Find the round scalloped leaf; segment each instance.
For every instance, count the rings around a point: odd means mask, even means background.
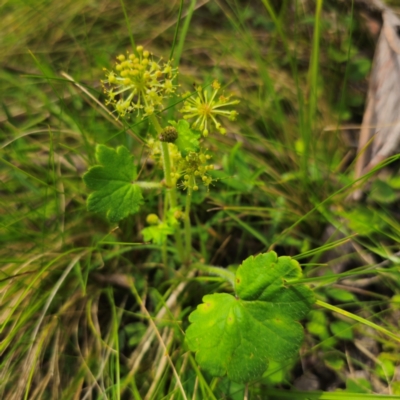
[[[238,269],[236,275],[236,297],[228,294],[216,294],[204,296],[203,303],[188,317],[191,324],[186,332],[186,340],[190,349],[196,353],[196,359],[199,365],[214,376],[222,376],[226,374],[233,381],[245,383],[262,376],[271,360],[279,362],[289,359],[295,356],[303,340],[303,328],[297,320],[305,316],[314,302],[313,292],[304,285],[285,286],[285,279],[301,278],[301,270],[297,262],[288,257],[277,257],[274,251],[254,257],[248,257]]]
[[[84,174],[83,179],[88,188],[95,191],[87,198],[87,206],[89,211],[97,212],[105,214],[110,222],[117,222],[131,214],[136,213],[143,201],[141,190],[139,186],[134,184],[137,175],[132,156],[126,147],[120,145],[116,150],[103,145],[96,146],[96,160],[102,165],[97,165],[92,167]]]

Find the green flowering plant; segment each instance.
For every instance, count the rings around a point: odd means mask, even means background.
[[[111,222],[117,222],[121,219],[138,212],[142,203],[142,190],[163,186],[165,190],[165,204],[169,205],[159,223],[143,230],[144,239],[165,245],[168,236],[174,235],[180,259],[184,264],[189,264],[191,259],[191,230],[190,211],[192,195],[202,184],[208,190],[213,181],[211,173],[215,166],[210,162],[212,156],[208,149],[205,139],[213,128],[222,134],[226,134],[228,130],[219,122],[220,117],[235,120],[238,113],[228,107],[238,104],[239,100],[231,100],[232,95],[224,96],[218,80],[205,87],[197,86],[194,94],[187,93],[183,95],[183,106],[180,111],[184,119],[168,121],[168,125],[162,122],[161,114],[169,99],[174,95],[178,95],[175,81],[178,74],[178,68],[172,66],[172,60],[164,61],[160,58],[156,61],[153,55],[141,46],[137,46],[133,53],[128,52],[117,56],[114,68],[110,71],[106,69],[106,78],[102,82],[106,98],[106,104],[112,106],[119,118],[127,118],[132,114],[139,118],[147,118],[157,135],[149,135],[146,144],[149,158],[154,160],[155,164],[163,169],[164,179],[160,182],[136,182],[136,169],[127,161],[126,150],[119,149],[114,155],[113,150],[99,144],[96,150],[96,159],[101,165],[93,166],[84,176],[84,180],[89,189],[95,190],[88,198],[88,210],[105,214]],[[182,218],[175,225],[167,223],[166,216],[171,209],[184,210]],[[183,204],[179,204],[178,189],[186,191],[186,199]],[[103,185],[96,184],[93,179],[103,170]],[[105,159],[113,154],[113,165]],[[119,170],[112,177],[112,168]],[[159,236],[155,232],[156,228],[160,230]],[[137,195],[128,197],[128,193]],[[182,234],[181,220],[184,226]],[[193,120],[190,125],[188,120]]]
[[[228,130],[223,124],[224,120],[234,121],[239,114],[233,108],[240,101],[222,93],[220,83],[216,80],[207,86],[197,86],[195,92],[182,95],[181,119],[164,121],[161,114],[172,96],[179,96],[176,80],[178,68],[173,66],[172,61],[155,60],[152,54],[139,45],[133,53],[120,54],[112,71],[106,70],[106,77],[102,83],[107,98],[106,102],[121,119],[133,115],[140,120],[147,119],[156,134],[148,134],[145,145],[148,156],[153,162],[154,168],[162,170],[162,178],[152,182],[140,181],[135,160],[126,147],[120,145],[116,150],[100,144],[96,149],[96,159],[99,165],[92,166],[82,178],[92,192],[87,199],[88,211],[103,213],[112,224],[140,211],[148,190],[161,189],[164,197],[162,212],[147,214],[146,225],[141,232],[144,240],[160,247],[165,269],[172,263],[166,244],[172,242],[177,254],[174,261],[181,273],[186,274],[194,269],[207,271],[225,278],[234,285],[235,295],[221,293],[204,296],[203,302],[189,317],[190,325],[186,332],[186,346],[195,353],[198,364],[214,376],[227,376],[233,381],[248,382],[261,376],[270,363],[278,363],[294,357],[299,349],[303,336],[303,330],[298,321],[306,315],[314,300],[312,292],[305,285],[289,286],[288,279],[301,279],[300,265],[289,257],[279,257],[271,252],[247,258],[234,274],[216,267],[202,265],[192,252],[192,230],[190,213],[193,194],[202,186],[209,190],[213,182],[212,172],[215,168],[211,161],[213,156],[207,144],[207,137],[214,131],[226,136]]]

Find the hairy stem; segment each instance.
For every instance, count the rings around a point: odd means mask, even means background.
[[[163,163],[164,174],[166,186],[166,200],[168,199],[170,208],[177,207],[177,196],[176,187],[172,180],[171,175],[171,163],[168,145],[169,144],[165,142],[161,142],[162,157]],[[184,252],[181,234],[180,230],[177,230],[174,235],[178,254],[181,261],[185,260],[184,259]],[[163,130],[158,121],[155,115],[150,115],[149,118],[150,121],[156,130],[157,134],[160,135],[162,134]]]
[[[228,269],[214,266],[196,263],[192,265],[192,268],[195,269],[199,270],[211,275],[215,275],[220,277],[231,283],[234,288],[235,286],[235,274],[229,270]]]
[[[184,218],[184,225],[185,247],[185,263],[190,264],[192,246],[191,245],[191,229],[190,212],[192,195],[193,193],[194,177],[190,176],[188,183]]]

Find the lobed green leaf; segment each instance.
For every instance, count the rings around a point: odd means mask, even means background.
[[[84,174],[83,179],[88,188],[95,191],[87,198],[87,207],[89,211],[104,213],[110,222],[117,222],[131,214],[136,213],[143,201],[141,190],[139,186],[134,183],[137,176],[136,168],[133,161],[133,157],[125,146],[119,146],[116,150],[103,145],[96,146],[96,160],[102,165],[97,165],[92,167]]]
[[[314,301],[313,291],[303,285],[285,286],[286,279],[301,278],[300,265],[289,257],[277,257],[276,253],[268,252],[245,260],[237,270],[235,283],[236,297],[229,294],[204,295],[203,302],[189,317],[191,324],[186,332],[186,340],[190,349],[196,353],[196,359],[200,366],[216,377],[227,374],[230,379],[237,382],[248,382],[261,376],[266,371],[270,360],[281,362],[295,356],[303,340],[303,329],[298,320],[306,316]]]

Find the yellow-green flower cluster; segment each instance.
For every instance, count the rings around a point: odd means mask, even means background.
[[[226,117],[233,121],[235,120],[238,114],[236,111],[223,109],[226,107],[238,104],[238,100],[230,101],[231,96],[227,96],[221,95],[217,98],[217,94],[220,88],[220,85],[218,81],[214,81],[211,85],[213,90],[211,94],[200,86],[196,87],[197,96],[193,97],[187,94],[187,98],[184,103],[184,107],[181,109],[181,113],[185,114],[183,119],[189,119],[196,118],[191,127],[201,131],[204,137],[208,136],[211,123],[222,135],[226,134],[226,130],[217,119],[220,117]]]
[[[199,188],[198,184],[201,183],[208,187],[212,183],[213,179],[208,172],[214,170],[214,165],[207,165],[207,162],[211,159],[210,155],[204,153],[204,149],[201,153],[193,152],[189,152],[186,156],[182,157],[181,153],[177,147],[172,143],[168,143],[168,147],[170,158],[170,175],[173,185],[182,177],[183,177],[182,185],[184,189],[191,188],[196,192]],[[146,141],[149,148],[149,157],[154,160],[156,164],[162,167],[161,146],[161,141],[150,138]]]
[[[208,187],[211,183],[213,179],[208,175],[208,172],[214,169],[214,165],[206,165],[207,161],[212,157],[203,153],[189,152],[187,156],[183,158],[180,163],[180,168],[184,178],[183,183],[183,188],[191,188],[196,192],[199,188],[197,184],[197,179],[200,179],[203,184]]]
[[[161,109],[162,105],[164,99],[169,97],[176,91],[176,86],[173,81],[177,74],[177,69],[171,66],[171,61],[164,63],[154,61],[149,51],[145,50],[142,45],[136,48],[137,54],[118,55],[115,67],[113,71],[107,72],[106,79],[102,82],[104,90],[108,97],[107,104],[113,104],[117,112],[120,116],[124,116],[128,113],[136,112],[144,116],[148,116]]]

